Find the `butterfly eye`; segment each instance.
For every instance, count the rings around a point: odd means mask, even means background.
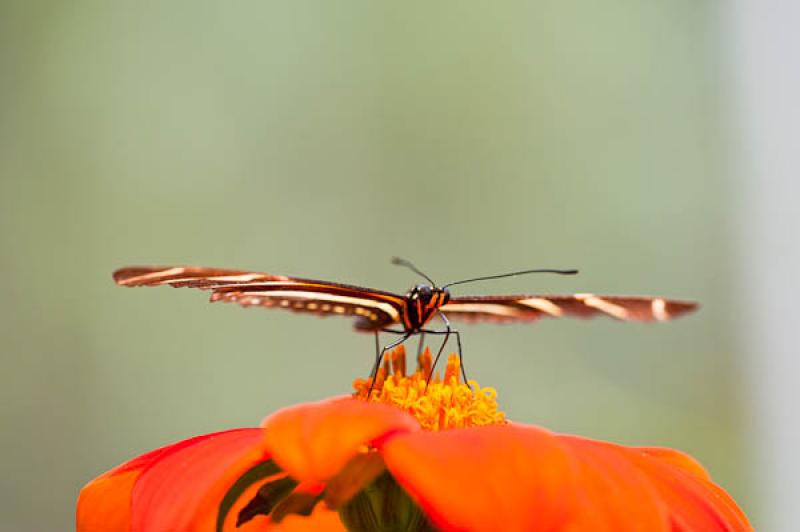
[[[422,285],[419,289],[420,295],[424,298],[430,298],[432,295],[432,289],[431,287],[426,285]]]

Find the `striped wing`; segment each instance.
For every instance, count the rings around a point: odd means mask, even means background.
[[[625,321],[663,321],[675,318],[695,310],[699,306],[696,302],[672,300],[656,297],[599,296],[591,294],[575,294],[563,296],[535,295],[500,296],[473,296],[453,298],[440,309],[449,318],[471,321],[490,321],[502,323],[533,321],[543,317],[566,317],[587,318],[602,315]]]
[[[189,287],[212,291],[210,301],[234,302],[246,307],[256,306],[281,308],[297,312],[312,313],[320,316],[339,315],[356,317],[356,330],[370,331],[386,327],[399,321],[405,306],[405,298],[391,293],[342,284],[245,271],[197,267],[176,266],[172,267],[128,267],[117,270],[113,275],[115,282],[122,286],[147,286],[170,285],[174,287]]]

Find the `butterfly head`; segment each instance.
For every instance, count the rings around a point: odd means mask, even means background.
[[[448,288],[439,288],[425,284],[420,284],[415,286],[406,294],[409,301],[416,304],[418,301],[423,308],[438,308],[447,303],[451,297]]]

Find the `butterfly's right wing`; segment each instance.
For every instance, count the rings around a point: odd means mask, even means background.
[[[189,287],[212,291],[210,301],[234,302],[246,307],[255,306],[280,308],[323,316],[340,315],[356,317],[356,329],[364,331],[379,330],[399,322],[405,307],[404,297],[394,294],[350,285],[238,270],[183,266],[166,267],[127,267],[116,271],[113,276],[116,283],[125,287],[169,285],[176,287]]]

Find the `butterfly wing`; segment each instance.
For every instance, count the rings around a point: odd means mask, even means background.
[[[599,296],[592,294],[575,294],[562,296],[540,295],[490,296],[472,296],[451,298],[449,302],[439,309],[449,318],[470,321],[491,321],[501,323],[533,321],[543,317],[566,317],[587,318],[602,315],[625,321],[663,321],[675,318],[697,309],[697,302],[673,300],[655,297]]]
[[[187,287],[209,289],[220,286],[252,283],[262,281],[289,281],[291,277],[239,270],[186,266],[135,266],[118,269],[113,274],[113,279],[118,285],[134,287],[143,286],[155,286],[168,284],[174,287]]]
[[[212,291],[210,300],[237,303],[245,307],[255,306],[281,308],[297,312],[309,313],[321,316],[339,315],[356,317],[356,329],[364,331],[378,330],[398,322],[404,309],[405,301],[403,297],[390,293],[350,285],[238,270],[183,266],[165,267],[125,267],[114,272],[113,277],[117,284],[130,287],[168,285],[175,287],[189,287]]]

